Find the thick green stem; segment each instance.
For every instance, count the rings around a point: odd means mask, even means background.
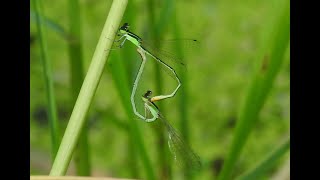
[[[86,122],[85,119],[102,74],[106,61],[113,43],[114,38],[116,34],[116,29],[113,27],[119,27],[122,18],[127,4],[127,0],[117,0],[113,1],[109,14],[103,29],[98,43],[95,51],[89,68],[80,91],[78,98],[76,102],[67,127],[55,160],[52,168],[50,174],[51,176],[55,176],[64,175],[70,162],[72,155],[78,141],[82,128]]]
[[[83,81],[84,74],[83,70],[82,41],[82,35],[80,6],[78,0],[69,0],[68,3],[69,20],[70,28],[70,32],[75,40],[70,42],[69,45],[70,67],[71,77],[70,82],[72,87],[71,91],[72,97],[72,102],[73,104],[76,100]],[[86,176],[90,176],[90,167],[89,152],[87,130],[88,132],[87,122],[83,128],[82,132],[80,136],[76,151],[75,152],[75,163],[77,175]]]

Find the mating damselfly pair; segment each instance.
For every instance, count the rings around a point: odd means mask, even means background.
[[[155,102],[158,101],[174,97],[181,86],[181,82],[176,71],[167,61],[168,60],[177,64],[184,66],[184,63],[181,62],[181,59],[174,56],[169,53],[158,50],[149,45],[137,35],[129,30],[129,23],[125,23],[119,28],[117,36],[120,37],[114,42],[119,43],[118,47],[122,47],[127,40],[136,46],[142,60],[139,70],[135,78],[131,95],[131,102],[133,109],[134,114],[142,120],[146,122],[151,122],[160,119],[164,126],[168,134],[168,144],[170,149],[173,154],[176,161],[180,164],[192,170],[198,170],[201,166],[200,159],[182,139],[176,131],[164,117],[160,112],[159,108],[156,106]],[[146,54],[159,63],[162,68],[176,81],[177,85],[172,92],[168,94],[155,96],[151,97],[152,93],[149,89],[144,91],[144,93],[139,93],[136,99],[136,94],[138,87],[140,83],[141,77],[145,69],[145,66],[147,59],[145,55]],[[197,40],[191,39],[187,40],[190,42],[198,43]]]

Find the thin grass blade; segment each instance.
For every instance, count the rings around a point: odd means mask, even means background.
[[[231,146],[225,160],[221,173],[218,178],[220,180],[229,180],[234,166],[237,161],[244,146],[255,123],[258,119],[259,112],[262,108],[271,89],[276,76],[278,73],[284,60],[284,55],[288,47],[290,35],[290,16],[289,9],[290,11],[289,1],[285,0],[280,3],[277,8],[276,15],[272,24],[268,27],[267,36],[264,37],[262,42],[263,46],[260,51],[258,58],[260,60],[255,73],[252,78],[244,103],[240,111],[239,118],[235,131]]]
[[[54,89],[53,84],[51,63],[47,53],[47,47],[46,30],[42,23],[41,22],[40,16],[36,16],[36,22],[38,30],[38,36],[40,40],[40,48],[41,58],[43,66],[45,83],[46,89],[46,94],[48,103],[49,121],[51,131],[51,135],[52,159],[54,159],[58,150],[59,145],[60,141],[59,129],[59,125],[57,117],[57,112],[55,100]],[[34,0],[34,8],[36,13],[41,15],[42,13],[42,7],[41,0]]]

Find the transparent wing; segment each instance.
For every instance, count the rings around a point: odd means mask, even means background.
[[[179,71],[182,70],[182,71],[186,70],[187,65],[186,65],[184,54],[189,52],[196,51],[195,49],[199,48],[199,43],[197,40],[193,39],[170,39],[172,40],[167,40],[158,42],[159,46],[161,45],[161,48],[156,48],[158,47],[153,46],[145,41],[141,41],[141,46],[160,59],[175,69]],[[177,52],[178,47],[182,47],[180,48],[184,51],[182,52]]]
[[[191,148],[185,143],[176,131],[162,115],[159,115],[159,117],[166,127],[168,134],[169,138],[168,141],[169,147],[174,157],[175,161],[183,167],[187,167],[191,172],[195,172],[201,169],[201,164],[199,156],[193,152]]]

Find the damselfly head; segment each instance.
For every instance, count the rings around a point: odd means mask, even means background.
[[[120,28],[120,30],[127,31],[128,31],[129,27],[130,27],[128,23],[124,23]]]
[[[143,96],[145,98],[150,98],[151,94],[152,96],[152,91],[148,90]]]

